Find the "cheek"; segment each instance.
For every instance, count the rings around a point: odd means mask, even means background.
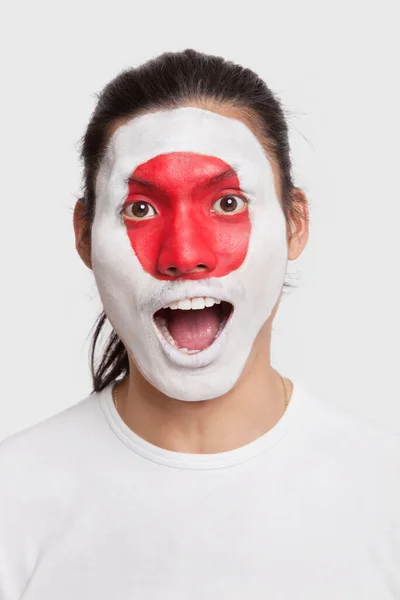
[[[251,228],[251,224],[247,210],[245,213],[234,216],[229,216],[212,219],[213,223],[204,223],[204,228],[205,236],[216,255],[218,260],[218,276],[225,275],[239,268],[245,259],[248,250]]]
[[[159,218],[150,221],[139,223],[133,223],[129,221],[125,221],[126,229],[130,242],[131,246],[141,265],[145,271],[156,277],[156,270],[157,260],[163,243],[165,223],[163,223],[164,219]]]

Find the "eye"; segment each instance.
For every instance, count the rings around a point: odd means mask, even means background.
[[[125,206],[122,212],[127,219],[136,221],[140,220],[144,220],[151,217],[155,216],[157,214],[155,210],[152,205],[147,202],[143,201],[137,201],[129,204]]]
[[[245,211],[247,207],[247,201],[240,196],[236,195],[229,194],[224,196],[220,198],[215,202],[213,206],[216,213],[221,214],[237,214]]]

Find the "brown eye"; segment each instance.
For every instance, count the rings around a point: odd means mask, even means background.
[[[244,199],[239,196],[235,195],[226,195],[219,199],[214,203],[214,211],[220,214],[237,214],[246,210],[247,204]]]
[[[155,215],[156,213],[155,209],[148,203],[144,201],[137,201],[129,204],[124,207],[123,213],[128,219],[133,220],[142,220],[146,219]]]

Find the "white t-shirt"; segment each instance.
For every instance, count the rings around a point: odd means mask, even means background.
[[[89,396],[48,419],[6,438],[0,445],[0,600],[11,600],[349,600],[400,600],[400,436],[334,403],[309,393],[299,381],[294,380],[293,394],[286,412],[272,429],[248,445],[217,454],[193,454],[170,451],[147,442],[132,431],[120,417],[113,404],[110,385],[101,392]]]

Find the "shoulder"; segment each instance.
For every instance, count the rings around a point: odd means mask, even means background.
[[[50,536],[63,526],[81,488],[88,480],[95,466],[100,462],[103,444],[102,431],[108,431],[98,400],[100,395],[94,394],[82,399],[66,409],[32,426],[6,437],[0,444],[0,555],[14,545],[18,554],[14,560],[34,562]],[[27,545],[27,539],[33,542]],[[25,556],[29,549],[30,555]]]
[[[302,386],[302,392],[304,411],[303,419],[304,433],[309,437],[312,450],[334,468],[335,466],[350,477],[354,477],[359,481],[369,482],[386,490],[389,495],[397,494],[400,502],[400,434],[383,424],[376,422],[353,409],[345,406],[339,400],[320,394],[311,393]]]
[[[324,419],[328,434],[331,430],[333,434],[339,435],[343,438],[343,442],[349,443],[355,450],[372,451],[379,447],[383,452],[387,451],[391,454],[400,452],[400,434],[387,426],[371,419],[351,408],[343,405],[343,404],[331,397],[330,398],[320,395],[317,399],[314,395],[314,402],[318,403],[320,415]]]
[[[7,481],[13,486],[20,481],[28,482],[34,478],[48,477],[52,468],[60,471],[74,460],[78,460],[78,455],[82,453],[82,446],[89,445],[93,440],[102,424],[101,411],[98,400],[99,394],[91,394],[79,400],[71,406],[27,428],[12,434],[0,441],[0,480]]]
[[[322,428],[324,435],[342,435],[346,439],[351,439],[355,444],[376,443],[386,445],[390,448],[400,448],[400,434],[389,427],[373,420],[354,409],[345,405],[331,394],[317,393],[311,390],[301,382],[296,382],[298,394],[301,398],[301,406],[304,413],[304,423],[309,420],[312,427],[317,426]]]
[[[49,540],[66,522],[79,480],[85,473],[83,444],[89,445],[99,419],[99,409],[96,395],[90,395],[60,412],[32,426],[6,437],[0,443],[0,554],[0,597],[5,589],[23,590],[32,574],[43,549]],[[84,474],[78,470],[80,464]]]

